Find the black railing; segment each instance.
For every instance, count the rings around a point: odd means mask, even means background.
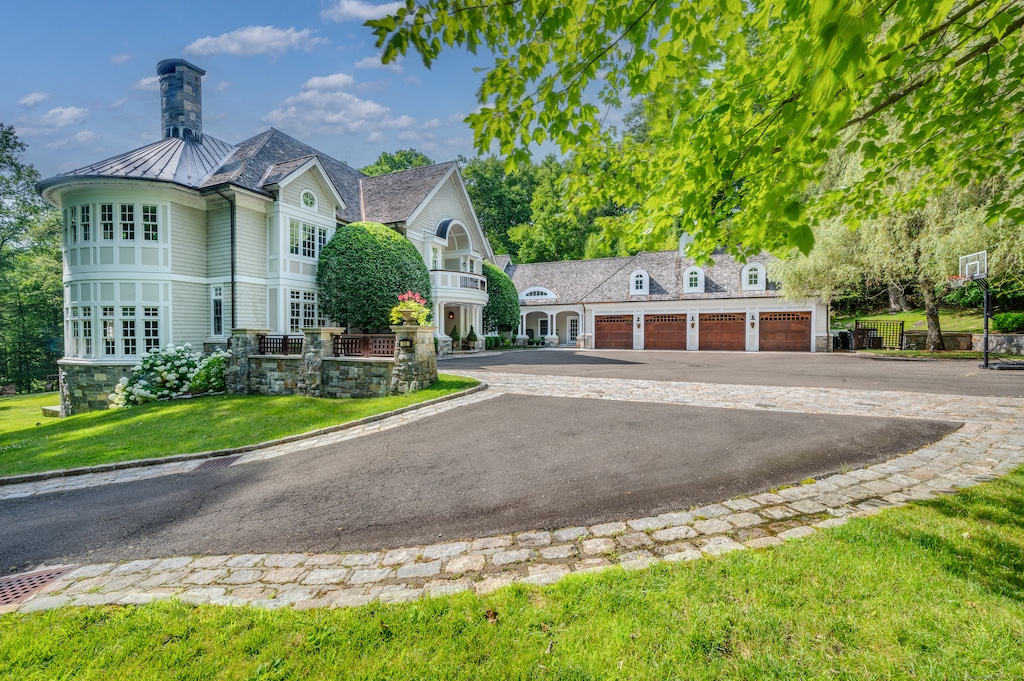
[[[343,334],[332,336],[334,357],[394,357],[396,338],[394,334]]]
[[[855,322],[854,335],[854,349],[902,349],[903,343],[904,323],[900,321],[868,320],[864,320]]]
[[[275,355],[301,355],[304,336],[270,335],[258,335],[258,350],[259,354]]]

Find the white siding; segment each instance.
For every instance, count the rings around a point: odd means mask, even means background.
[[[452,218],[458,219],[466,225],[470,232],[473,243],[473,252],[483,254],[484,250],[482,233],[475,229],[469,205],[464,194],[459,187],[453,175],[440,188],[431,200],[407,227],[407,232],[417,236],[424,231],[432,233],[441,219]],[[419,239],[414,237],[414,241],[419,247]]]
[[[202,210],[173,203],[170,206],[170,227],[172,258],[172,273],[200,277],[207,277],[207,257],[206,216]]]
[[[280,200],[286,204],[307,210],[301,201],[301,193],[306,190],[312,191],[317,196],[317,209],[319,214],[331,221],[335,220],[334,200],[332,192],[321,182],[317,171],[309,170],[282,187]]]
[[[170,330],[169,342],[182,343],[191,343],[194,350],[200,350],[205,338],[210,335],[210,324],[209,293],[207,285],[176,281],[171,286],[171,301],[173,312],[173,326]]]
[[[237,328],[267,328],[266,286],[239,282],[236,285],[238,301],[238,314],[236,320]]]
[[[267,231],[265,214],[243,207],[236,207],[236,276],[265,277],[267,265]]]
[[[230,242],[230,206],[225,202],[218,205],[207,212],[207,260],[208,276],[216,278],[229,278],[231,273]]]

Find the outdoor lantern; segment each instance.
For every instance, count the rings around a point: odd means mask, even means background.
[[[450,311],[449,310],[448,317],[450,320],[454,319],[454,312]]]
[[[752,330],[755,326],[755,315],[751,312],[750,319],[750,327]]]

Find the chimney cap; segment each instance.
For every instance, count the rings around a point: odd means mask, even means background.
[[[173,59],[167,59],[160,61],[157,65],[157,72],[158,76],[162,76],[174,73],[178,66],[184,66],[196,72],[201,76],[206,76],[206,71],[184,59],[175,58]]]

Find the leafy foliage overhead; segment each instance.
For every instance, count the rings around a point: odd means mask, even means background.
[[[370,176],[377,176],[414,168],[433,165],[435,161],[413,148],[405,150],[398,150],[393,154],[386,152],[382,152],[376,161],[372,164],[359,169],[363,173]]]
[[[410,291],[420,294],[427,302],[428,307],[432,307],[429,272],[421,256],[410,241],[398,233],[379,223],[360,222],[339,226],[332,238],[321,252],[317,272],[317,281],[322,311],[331,319],[350,328],[358,328],[364,331],[383,331],[389,326],[391,309],[396,305],[400,294]]]
[[[494,332],[507,332],[517,329],[520,322],[520,308],[518,294],[514,284],[505,272],[490,263],[483,262],[483,272],[487,281],[488,302],[482,311],[483,317],[483,328],[486,333]]]
[[[513,162],[527,161],[530,145],[550,140],[577,153],[576,200],[585,209],[609,202],[640,208],[619,220],[637,242],[659,241],[684,229],[697,235],[691,253],[708,254],[720,242],[740,256],[763,249],[808,251],[814,242],[808,212],[816,204],[860,218],[919,207],[936,191],[997,175],[1011,180],[1022,174],[1020,111],[1024,102],[1024,55],[1021,50],[1024,0],[690,0],[683,2],[628,0],[595,6],[590,0],[409,0],[391,16],[370,22],[386,63],[415,49],[428,67],[442,50],[458,44],[473,52],[483,45],[497,56],[477,92],[483,108],[468,117],[478,151],[496,148]],[[856,184],[807,202],[806,190],[817,180],[830,151],[840,147],[862,156],[865,171]],[[652,115],[643,136],[619,138],[601,123],[606,109],[645,96]],[[912,171],[919,181],[897,197],[884,191],[895,170]],[[1007,207],[999,196],[991,208],[1006,215]],[[732,210],[732,220],[721,220],[722,205]]]

